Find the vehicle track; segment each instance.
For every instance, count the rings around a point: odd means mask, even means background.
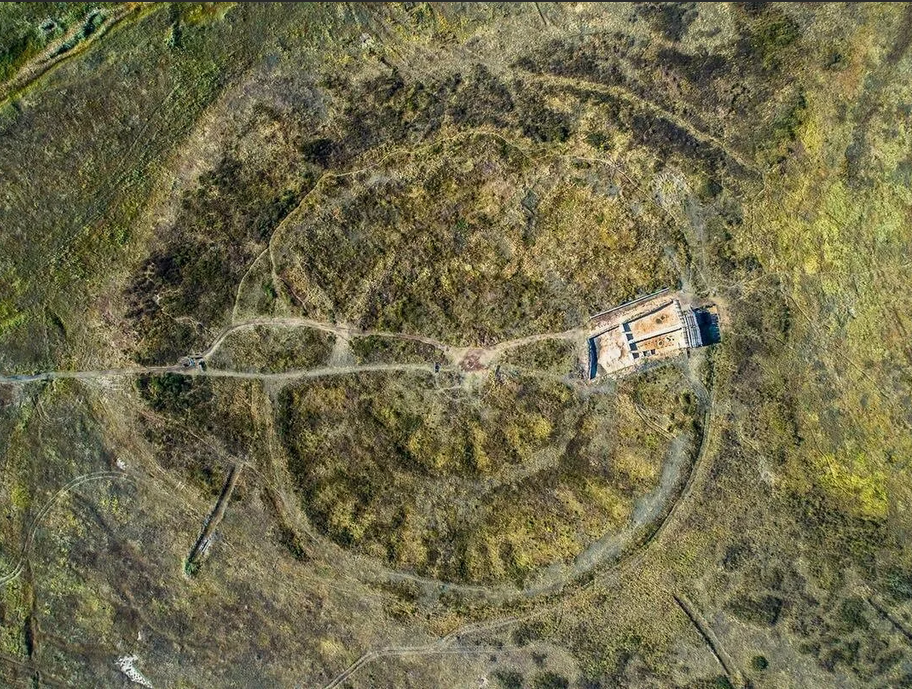
[[[99,471],[74,478],[58,490],[55,494],[39,511],[33,519],[20,552],[20,558],[11,571],[0,576],[0,586],[8,584],[18,578],[24,568],[31,545],[40,522],[57,502],[65,495],[74,489],[88,482],[108,479],[112,480],[124,478],[129,478],[125,473],[112,471]]]
[[[704,416],[704,429],[700,449],[682,489],[677,495],[669,498],[670,505],[656,527],[633,551],[602,570],[589,581],[581,586],[579,590],[587,590],[610,577],[616,578],[632,568],[639,566],[674,522],[682,504],[687,502],[706,472],[706,458],[710,454],[715,434],[715,388],[712,388]],[[431,643],[414,647],[389,647],[365,653],[337,677],[322,689],[334,689],[359,669],[373,660],[388,656],[437,655],[455,651],[447,645],[452,639],[475,632],[509,625],[549,613],[563,604],[562,599],[538,608],[535,612],[520,617],[514,616],[492,620],[482,623],[470,623]],[[547,592],[543,591],[523,591],[518,594],[521,598],[528,599]],[[583,573],[574,569],[567,574],[565,583],[573,580]],[[492,604],[510,602],[496,599],[486,601]],[[472,586],[476,590],[489,588],[482,586]],[[452,585],[451,589],[461,589],[460,585]],[[551,592],[560,587],[553,586]],[[410,579],[420,579],[406,575]]]
[[[373,660],[385,657],[402,657],[413,656],[472,653],[481,653],[486,652],[490,649],[478,649],[449,646],[451,642],[463,636],[488,631],[507,626],[542,615],[545,611],[538,611],[524,616],[516,616],[485,622],[468,624],[453,631],[428,644],[417,646],[408,646],[390,647],[368,652],[362,655],[340,674],[323,687],[323,689],[333,689],[349,678],[359,669]]]
[[[28,686],[50,686],[61,687],[67,689],[73,685],[48,673],[30,662],[25,662],[5,653],[0,652],[0,661],[4,662],[12,666],[28,672],[32,681]]]

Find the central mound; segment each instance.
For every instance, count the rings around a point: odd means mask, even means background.
[[[649,517],[650,494],[660,489],[664,463],[694,448],[696,404],[685,377],[675,368],[622,382],[616,393],[595,392],[568,376],[578,357],[571,343],[550,340],[508,352],[483,375],[454,376],[446,366],[439,375],[376,372],[294,384],[283,392],[280,425],[302,506],[315,528],[338,544],[383,561],[390,567],[453,582],[522,581],[536,570],[574,558],[598,540],[634,528]],[[400,333],[434,338],[451,348],[487,346],[526,336],[552,336],[584,324],[591,313],[675,281],[674,258],[683,245],[667,218],[653,205],[639,201],[605,161],[577,157],[572,147],[536,147],[487,130],[462,130],[414,147],[393,149],[345,174],[326,174],[274,235],[269,254],[277,294],[293,315],[356,327],[367,333]],[[373,346],[366,338],[338,351],[339,360],[374,361]]]
[[[535,150],[488,132],[464,132],[411,149],[398,149],[352,173],[326,175],[274,237],[272,251],[279,290],[301,314],[313,318],[396,332],[418,333],[458,345],[478,345],[520,336],[575,327],[606,304],[618,303],[677,281],[670,257],[681,246],[678,235],[656,208],[622,192],[608,165],[549,150]]]
[[[373,374],[300,383],[283,391],[280,407],[280,426],[303,507],[315,529],[339,544],[384,561],[392,567],[445,580],[465,582],[521,581],[535,570],[575,557],[600,538],[632,529],[648,518],[650,496],[658,493],[666,461],[678,465],[694,452],[699,428],[696,398],[681,370],[669,366],[620,381],[614,393],[570,385],[552,376],[512,370],[488,377],[477,391],[431,375]]]

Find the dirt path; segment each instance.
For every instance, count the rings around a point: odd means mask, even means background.
[[[0,384],[16,384],[63,379],[92,380],[100,378],[123,377],[152,374],[157,375],[169,373],[194,377],[229,378],[270,381],[289,381],[368,372],[394,371],[435,373],[434,365],[410,364],[372,364],[370,365],[333,366],[276,373],[262,373],[188,367],[177,365],[172,366],[142,367],[88,371],[51,371],[43,373],[0,376]]]
[[[385,657],[421,656],[426,655],[486,653],[491,649],[483,648],[466,648],[449,645],[460,637],[494,630],[501,627],[512,625],[543,614],[541,611],[520,617],[510,617],[492,621],[465,625],[434,641],[424,645],[416,646],[389,647],[365,653],[335,678],[323,687],[323,689],[333,689],[345,681],[359,669],[373,660]]]
[[[588,589],[609,576],[617,576],[641,564],[644,559],[657,545],[664,534],[676,520],[682,504],[687,503],[696,486],[701,484],[707,469],[705,460],[711,451],[715,432],[714,394],[707,402],[704,431],[700,449],[682,489],[675,495],[668,495],[665,505],[665,513],[654,530],[629,554],[620,554],[617,561],[582,587]],[[473,651],[449,645],[451,641],[465,635],[498,628],[550,613],[563,603],[557,601],[538,608],[535,612],[519,617],[513,616],[465,625],[438,640],[422,646],[404,647],[389,647],[365,653],[322,689],[334,689],[371,661],[385,657],[421,656],[440,655]],[[507,597],[497,595],[494,587],[447,585],[448,590],[485,595],[485,602],[493,605],[508,603],[519,597],[527,599],[542,594],[544,590],[515,591]],[[709,645],[735,686],[743,686],[743,679],[734,664],[721,647],[709,629],[716,646]],[[693,608],[688,609],[679,597],[674,598],[706,639],[705,624],[701,625],[691,614]],[[401,577],[421,583],[444,583],[400,573]],[[565,578],[568,582],[583,573],[574,567]],[[598,562],[589,562],[587,569],[598,566]],[[552,586],[547,590],[552,592],[560,586]]]
[[[258,318],[234,324],[223,329],[204,353],[190,355],[188,362],[208,361],[232,333],[259,326],[267,327],[304,328],[316,329],[346,340],[372,336],[420,342],[440,349],[451,363],[439,370],[451,370],[472,358],[474,369],[484,369],[507,350],[548,340],[584,340],[588,334],[588,326],[582,326],[565,331],[532,335],[505,341],[488,347],[457,347],[428,336],[368,329],[364,330],[342,325],[302,318]],[[178,364],[167,366],[136,367],[82,371],[63,370],[24,374],[0,375],[0,383],[12,384],[63,379],[89,380],[99,378],[171,373],[180,375],[282,381],[371,372],[393,371],[434,373],[438,370],[431,364],[398,364],[332,365],[311,369],[303,369],[272,373],[261,373],[202,367],[195,363],[191,365]]]
[[[440,349],[447,357],[453,365],[458,365],[471,354],[479,358],[482,363],[489,363],[510,349],[549,340],[584,340],[588,335],[590,327],[585,325],[565,331],[536,334],[508,340],[486,347],[473,347],[452,345],[432,337],[414,334],[368,329],[360,329],[348,326],[299,317],[277,317],[273,318],[256,318],[232,324],[221,331],[207,350],[200,354],[192,355],[195,359],[209,360],[231,334],[238,331],[259,326],[293,328],[297,327],[316,329],[344,339],[351,339],[367,337],[379,337],[419,342]]]
[[[161,374],[171,372],[181,372],[188,373],[188,369],[178,366],[161,366],[159,367],[139,367],[119,369],[111,369],[83,371],[52,371],[29,374],[0,375],[0,384],[17,384],[60,379],[72,379],[89,380],[101,378],[150,374]]]
[[[557,591],[579,576],[600,566],[607,557],[618,558],[611,570],[638,563],[654,541],[658,539],[692,491],[713,435],[713,396],[705,402],[704,431],[699,452],[680,490],[666,490],[648,518],[633,526],[619,548],[602,549],[600,555],[578,558],[555,578],[539,582],[522,590],[504,586],[471,586],[410,576],[403,573],[385,572],[384,577],[405,577],[427,586],[442,587],[449,591],[462,594],[473,600],[496,604],[519,600],[526,600]],[[87,380],[106,377],[170,373],[189,376],[230,378],[285,382],[332,376],[377,372],[436,373],[435,365],[428,364],[391,364],[341,365],[276,373],[258,373],[213,369],[195,364],[86,371],[54,371],[32,374],[0,376],[0,383],[22,383],[69,378]],[[587,337],[587,325],[561,332],[537,334],[505,341],[492,346],[474,349],[453,348],[433,338],[415,335],[356,329],[345,326],[300,318],[263,318],[236,324],[224,329],[205,353],[194,357],[198,361],[211,356],[231,333],[243,328],[259,325],[282,327],[304,327],[320,329],[346,338],[375,335],[420,341],[457,353],[456,363],[440,368],[439,371],[454,371],[464,356],[477,355],[479,368],[483,369],[498,356],[509,349],[550,339],[572,340]],[[206,540],[205,530],[197,545],[201,548]],[[190,557],[198,552],[196,546]]]
[[[650,516],[634,527],[621,548],[603,549],[592,557],[578,557],[556,577],[521,590],[500,586],[468,586],[410,576],[403,573],[385,572],[384,577],[404,576],[425,585],[436,586],[486,604],[501,605],[557,592],[585,573],[599,568],[608,556],[616,560],[582,588],[588,588],[606,576],[617,575],[639,565],[673,522],[706,471],[704,466],[714,435],[714,389],[706,401],[703,436],[700,449],[680,490],[663,490],[661,504],[653,506]],[[107,377],[170,373],[192,376],[288,381],[367,372],[393,371],[435,373],[434,365],[408,364],[341,365],[279,373],[251,373],[207,368],[195,363],[189,366],[181,365],[83,371],[54,371],[32,374],[0,376],[0,383],[10,384],[69,378],[88,380]],[[588,333],[587,325],[556,333],[543,333],[505,341],[492,346],[472,349],[452,347],[433,338],[407,334],[357,329],[303,318],[263,318],[235,324],[224,329],[204,353],[193,358],[204,361],[215,352],[232,332],[258,325],[281,327],[305,327],[319,329],[347,339],[374,335],[419,341],[443,349],[452,363],[441,370],[452,370],[471,354],[479,355],[480,363],[487,364],[509,349],[552,339],[565,340],[584,339]],[[460,636],[511,624],[525,618],[508,617],[467,625],[436,641],[422,646],[389,647],[365,653],[327,685],[326,689],[338,686],[367,663],[383,657],[419,656],[452,653],[474,653],[475,649],[450,646],[450,642]],[[19,561],[12,571],[0,577],[0,585],[13,581],[21,572],[38,522],[65,493],[87,481],[123,477],[118,472],[99,472],[76,478],[66,485],[43,507],[33,522]],[[188,558],[188,563],[197,562],[223,516],[240,471],[234,467],[213,511]],[[547,604],[526,617],[545,614],[553,609],[555,604]]]
[[[904,637],[906,642],[912,644],[912,631],[899,617],[894,614],[872,595],[867,595],[866,600],[869,604],[878,614],[889,622],[895,630]]]

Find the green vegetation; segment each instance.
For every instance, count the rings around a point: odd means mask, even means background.
[[[169,373],[159,376],[140,376],[135,386],[152,413],[146,414],[141,422],[145,437],[153,445],[156,462],[212,497],[219,495],[227,475],[227,468],[233,458],[246,456],[250,451],[256,431],[250,417],[251,399],[257,399],[257,387],[252,384],[237,385],[229,381],[215,381]]]
[[[522,689],[523,685],[523,674],[514,670],[497,670],[494,674],[495,680],[502,689]]]
[[[477,401],[460,395],[453,398],[435,388],[432,376],[378,376],[303,383],[286,392],[280,404],[282,436],[290,452],[290,471],[296,479],[305,511],[318,529],[337,542],[381,557],[391,564],[447,579],[482,581],[506,577],[520,580],[536,568],[574,556],[601,535],[624,528],[637,497],[656,487],[671,437],[692,426],[695,408],[685,406],[686,384],[672,368],[626,383],[616,398],[602,396],[585,398],[563,384],[516,376],[488,380]],[[632,400],[638,396],[657,400],[654,409],[663,427],[642,421]]]
[[[502,364],[557,375],[566,375],[576,372],[579,366],[580,353],[574,343],[563,340],[545,340],[508,350],[501,360]]]
[[[641,3],[631,6],[547,3],[142,4],[35,4],[0,7],[0,80],[10,95],[0,110],[0,374],[83,371],[82,378],[0,385],[0,577],[1,686],[106,686],[116,681],[111,659],[130,652],[154,686],[324,686],[353,666],[342,686],[445,686],[481,676],[500,687],[734,686],[737,672],[752,686],[908,686],[910,661],[912,446],[909,257],[912,253],[912,9],[901,4]],[[372,374],[259,380],[208,376],[216,367],[243,375],[332,365],[449,362],[442,351],[414,340],[371,336],[336,342],[322,331],[274,325],[296,317],[471,346],[573,329],[593,313],[666,285],[719,305],[722,344],[626,377],[590,385],[566,376],[578,357],[569,342],[548,340],[504,351],[488,371]],[[223,487],[228,467],[244,465],[200,570],[184,564]],[[207,350],[233,322],[273,322],[231,332],[194,375],[91,373],[167,363]],[[673,596],[685,593],[736,667],[728,679]],[[119,479],[81,484],[42,511],[68,481],[108,471]],[[30,533],[29,556],[15,568]]]
[[[205,411],[200,408],[212,400],[211,383],[207,380],[198,380],[185,376],[170,373],[160,376],[144,376],[139,378],[137,385],[142,395],[148,402],[152,410],[178,416],[185,416],[199,413],[199,418],[205,418]]]
[[[278,372],[318,367],[326,363],[332,350],[333,336],[325,332],[308,328],[287,328],[256,325],[251,328],[240,329],[229,334],[209,361],[210,367],[252,372]]]
[[[4,208],[4,221],[11,231],[0,234],[0,313],[0,361],[5,371],[53,367],[56,362],[86,360],[86,349],[106,350],[110,341],[91,328],[87,315],[110,319],[112,307],[122,314],[120,299],[126,268],[150,258],[148,212],[162,208],[174,192],[164,190],[163,169],[197,128],[202,115],[265,49],[261,37],[295,20],[295,11],[265,12],[255,7],[237,6],[222,19],[185,26],[180,49],[168,45],[166,34],[172,29],[169,13],[153,5],[123,21],[85,51],[64,61],[18,98],[0,108],[0,124],[4,132],[0,146],[1,190],[11,203]],[[79,15],[79,5],[49,4],[3,5],[13,27],[38,24],[53,13],[63,26],[67,14]],[[166,313],[177,318],[175,335],[160,334],[172,344],[150,342],[143,360],[183,353],[196,328],[166,306]],[[49,306],[67,326],[69,338],[45,347],[43,313]],[[193,264],[205,257],[215,277],[230,269],[215,265],[215,255],[243,256],[243,248],[192,249],[187,246]],[[156,324],[146,323],[135,334],[155,337]],[[231,298],[222,295],[201,300],[210,308]],[[41,196],[41,188],[67,190],[59,195]],[[158,249],[171,245],[163,235],[153,240]],[[48,146],[48,132],[54,132],[53,144]],[[281,198],[283,187],[268,199]],[[154,79],[146,70],[156,64]],[[41,241],[34,241],[34,232],[41,232]]]
[[[752,8],[749,3],[746,13],[747,34],[746,41],[752,56],[758,57],[765,68],[779,68],[789,53],[788,49],[796,42],[800,35],[800,28],[794,20],[776,8]]]
[[[99,10],[106,5],[116,5],[116,3],[75,3],[58,2],[54,3],[5,3],[0,11],[0,83],[9,80],[28,60],[36,55],[51,41],[64,35],[72,24],[83,23],[82,33],[87,36],[91,33],[96,25]]]
[[[430,335],[453,344],[482,343],[539,332],[561,330],[576,326],[598,308],[673,281],[661,244],[672,239],[663,218],[644,208],[636,220],[629,205],[597,188],[580,167],[525,152],[529,142],[469,131],[442,143],[394,153],[382,167],[322,184],[309,198],[292,227],[277,239],[285,258],[276,267],[303,314],[355,323],[362,327]],[[553,168],[552,192],[538,205],[532,229],[511,210],[546,166]]]
[[[184,571],[188,576],[193,577],[197,575],[199,571],[201,566],[199,562],[190,562],[188,559],[184,564]]]
[[[427,364],[441,363],[446,359],[441,349],[432,345],[413,340],[376,336],[366,336],[353,339],[349,345],[356,362],[360,364],[391,363],[404,363]]]
[[[567,689],[569,686],[569,681],[564,677],[554,672],[549,671],[536,675],[532,683],[533,689]]]
[[[306,168],[296,170],[292,142],[283,141],[271,152],[274,156],[246,165],[232,157],[222,158],[214,170],[202,176],[195,191],[185,193],[172,235],[160,238],[165,246],[144,262],[130,289],[130,316],[144,335],[139,347],[140,361],[154,363],[173,361],[204,343],[203,336],[224,322],[233,304],[234,290],[248,267],[262,250],[276,226],[293,208],[313,173]],[[266,110],[259,113],[259,118],[277,120],[277,113]]]

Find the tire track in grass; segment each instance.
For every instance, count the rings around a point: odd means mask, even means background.
[[[400,657],[455,654],[475,654],[488,652],[489,648],[479,649],[451,646],[450,643],[463,636],[489,631],[521,622],[544,614],[548,610],[542,610],[523,616],[506,618],[487,622],[473,623],[463,626],[436,640],[427,644],[418,646],[410,646],[388,647],[363,654],[346,669],[322,688],[333,689],[349,678],[360,668],[374,660],[384,657]]]
[[[33,519],[20,552],[20,557],[18,561],[10,571],[0,577],[0,586],[5,586],[18,578],[23,569],[40,522],[50,511],[57,502],[74,489],[86,483],[102,480],[115,480],[129,477],[122,472],[108,471],[99,471],[74,478],[62,487],[46,502]]]

